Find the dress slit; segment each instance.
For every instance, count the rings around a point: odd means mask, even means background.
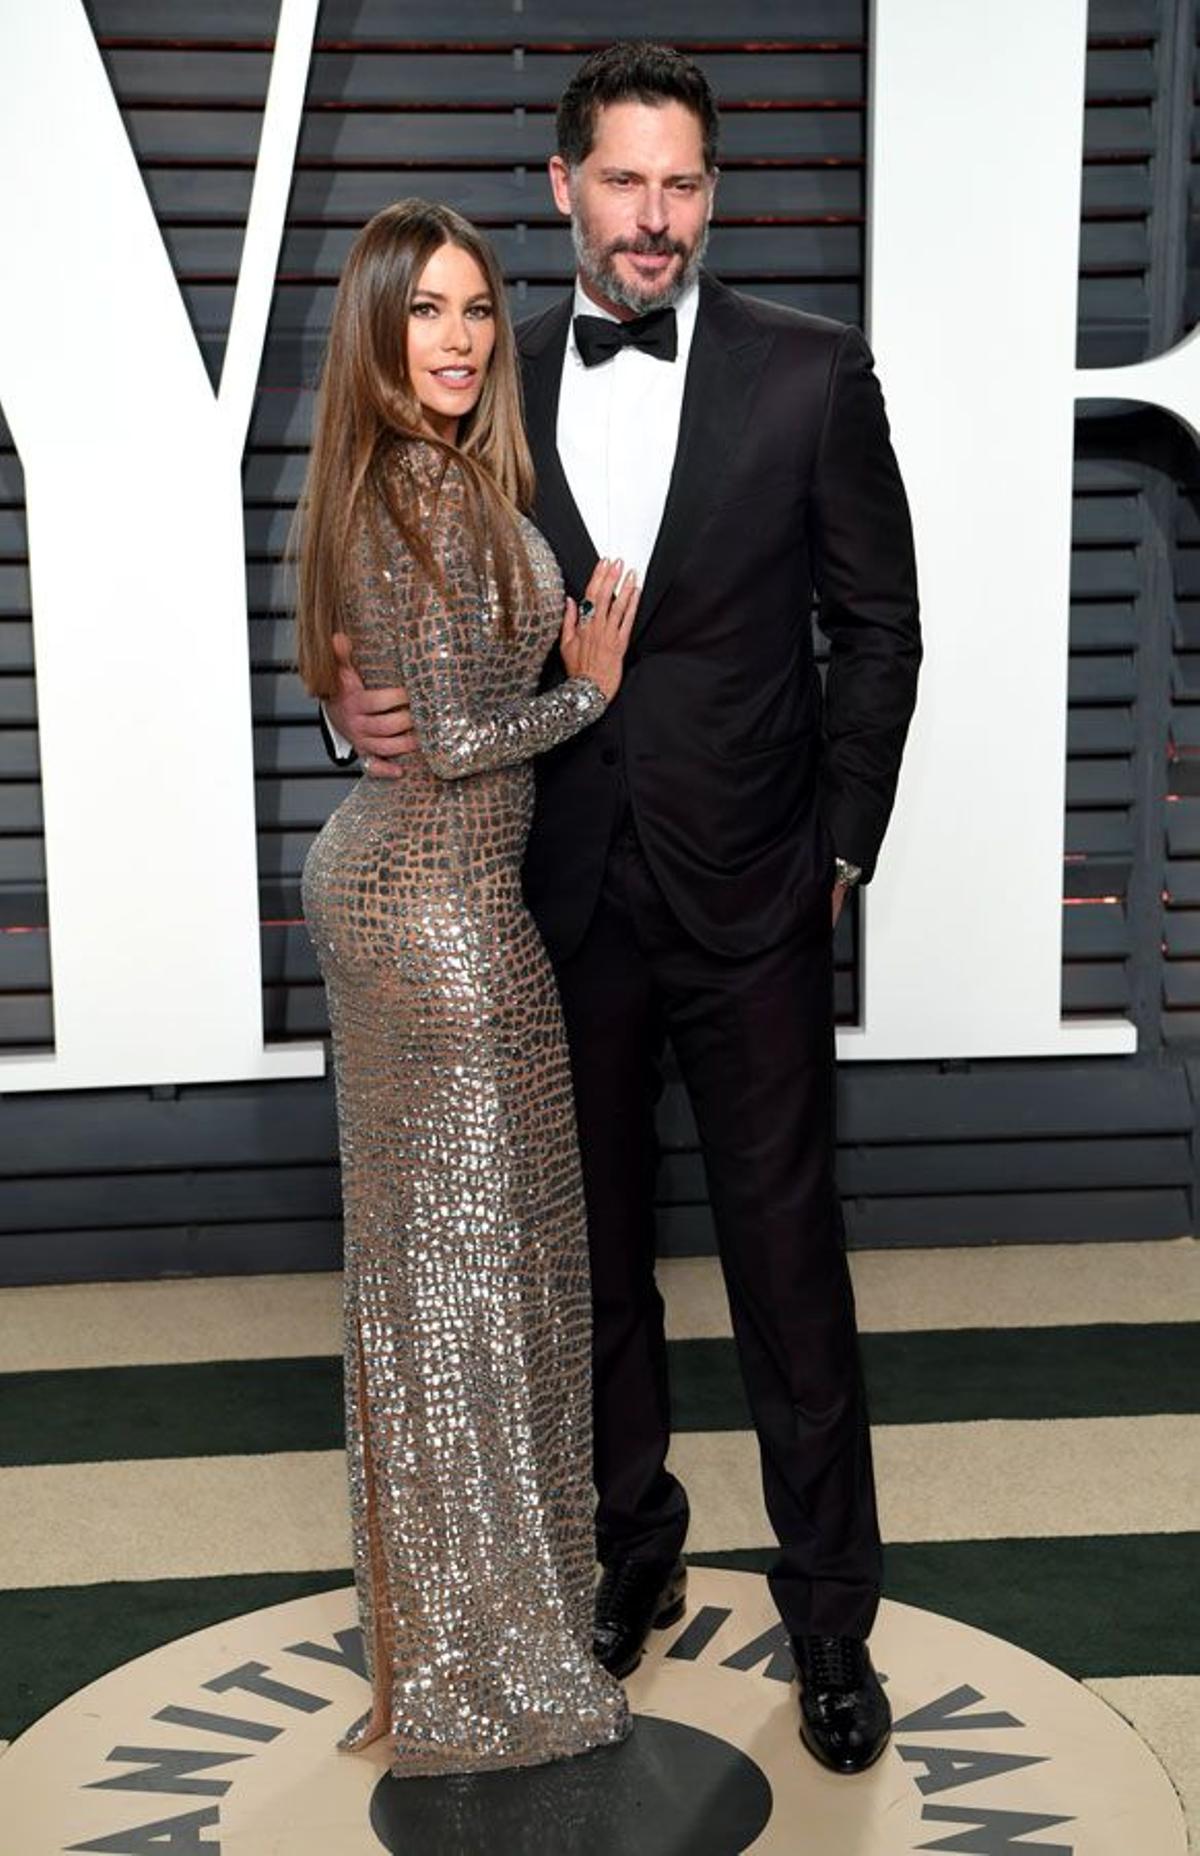
[[[394,1646],[385,1626],[385,1616],[391,1616],[391,1581],[383,1546],[379,1513],[361,1318],[357,1307],[349,1317],[354,1328],[354,1393],[357,1408],[352,1423],[347,1425],[348,1439],[354,1438],[362,1454],[363,1498],[361,1525],[365,1535],[365,1559],[370,1571],[369,1627],[372,1643],[363,1645],[372,1697],[370,1709],[347,1730],[339,1744],[341,1750],[356,1750],[392,1734]],[[365,1606],[360,1592],[360,1617]]]

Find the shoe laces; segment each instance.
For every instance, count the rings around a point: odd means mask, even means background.
[[[856,1687],[860,1681],[862,1654],[858,1639],[842,1636],[814,1636],[806,1639],[804,1645],[805,1679],[821,1690],[839,1689],[844,1690]]]
[[[619,1606],[630,1591],[636,1589],[646,1578],[646,1568],[637,1561],[623,1560],[614,1567],[607,1570],[603,1584],[602,1597],[607,1604]]]

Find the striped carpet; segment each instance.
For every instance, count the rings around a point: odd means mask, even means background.
[[[1200,1243],[1182,1242],[856,1254],[853,1263],[874,1423],[888,1595],[992,1630],[1074,1673],[1126,1715],[1159,1754],[1183,1795],[1193,1831],[1200,1819]],[[312,1275],[15,1289],[0,1294],[0,1736],[10,1737],[67,1694],[132,1656],[220,1618],[346,1582],[349,1557],[341,1452],[338,1278]],[[717,1268],[708,1258],[664,1263],[677,1441],[673,1459],[692,1496],[691,1557],[713,1565],[764,1566],[770,1540]]]

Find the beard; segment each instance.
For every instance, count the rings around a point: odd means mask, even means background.
[[[653,309],[675,305],[695,281],[707,248],[709,228],[707,222],[692,245],[665,235],[644,234],[636,238],[616,240],[606,246],[594,234],[577,202],[573,202],[571,233],[578,269],[594,290],[615,305],[638,315]],[[626,282],[617,271],[613,260],[621,253],[649,256],[678,256],[683,262],[671,281],[658,285],[640,286]]]

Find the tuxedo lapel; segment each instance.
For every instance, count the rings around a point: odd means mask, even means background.
[[[733,456],[743,434],[755,386],[770,348],[770,336],[748,316],[735,295],[707,273],[702,273],[697,318],[691,345],[676,454],[662,518],[640,599],[634,637],[643,631],[679,569],[721,487],[722,464]],[[568,591],[581,595],[596,562],[597,551],[571,492],[557,447],[557,419],[563,365],[573,302],[569,297],[519,331],[527,431],[538,478],[533,517],[557,557]]]
[[[537,476],[536,494],[532,516],[557,558],[568,591],[581,596],[598,555],[572,494],[557,449],[557,421],[563,362],[572,309],[571,298],[566,299],[519,334],[525,404],[526,428]]]
[[[755,386],[770,347],[770,336],[748,318],[734,294],[703,272],[695,328],[690,351],[676,455],[660,528],[648,568],[633,636],[637,637],[647,626],[704,523],[721,486],[723,463],[734,455],[745,426]]]

